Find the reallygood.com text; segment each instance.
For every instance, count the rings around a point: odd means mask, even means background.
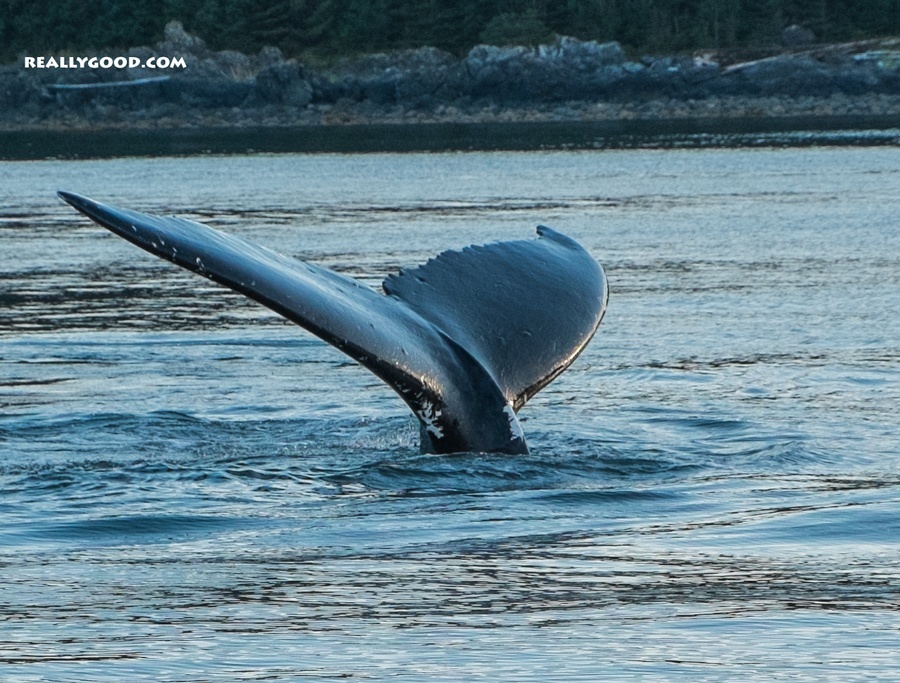
[[[51,57],[40,56],[36,57],[29,57],[25,56],[24,61],[24,68],[52,69],[115,68],[142,68],[151,69],[186,68],[185,57],[168,57],[164,56],[150,57],[145,60],[135,56],[103,57],[73,57],[69,56]]]

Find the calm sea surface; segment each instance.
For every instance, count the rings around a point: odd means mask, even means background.
[[[0,165],[0,674],[3,681],[594,680],[896,680],[900,656],[900,159],[896,146],[857,147],[335,155],[286,155],[7,162]],[[608,316],[582,357],[522,411],[531,456],[419,455],[415,421],[397,396],[343,355],[261,307],[145,254],[80,217],[54,197],[58,188],[126,206],[189,216],[378,285],[385,275],[451,247],[531,236],[541,222],[579,239],[607,269],[611,290]]]

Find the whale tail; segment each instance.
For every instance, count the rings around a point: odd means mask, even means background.
[[[568,367],[593,336],[605,312],[608,291],[605,276],[599,264],[575,241],[541,225],[538,239],[504,242],[444,252],[423,265],[389,276],[383,283],[384,295],[353,279],[316,265],[292,259],[243,239],[182,218],[156,216],[105,205],[72,193],[58,192],[61,198],[92,220],[143,249],[254,299],[349,355],[392,387],[415,413],[422,427],[422,451],[440,453],[471,451],[514,453],[528,452],[516,413],[528,399]]]

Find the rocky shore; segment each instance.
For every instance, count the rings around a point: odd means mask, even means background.
[[[28,68],[22,63],[0,68],[0,130],[130,130],[214,127],[233,128],[360,124],[541,122],[546,121],[609,121],[763,117],[900,116],[900,38],[835,45],[802,44],[752,55],[720,54],[629,58],[617,43],[599,43],[564,37],[535,48],[478,45],[461,59],[431,47],[362,57],[314,70],[270,47],[253,56],[230,51],[213,52],[174,21],[166,29],[164,40],[153,47],[136,47],[121,55],[138,64],[129,68]],[[186,68],[148,69],[148,59],[184,57]]]

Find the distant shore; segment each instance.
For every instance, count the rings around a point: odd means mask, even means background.
[[[597,120],[550,120],[467,122],[442,122],[362,123],[250,126],[202,126],[158,128],[117,128],[0,131],[0,160],[111,158],[127,156],[182,156],[203,154],[356,153],[410,152],[653,149],[839,146],[900,146],[900,116],[814,115],[810,116],[645,119]]]
[[[287,128],[301,126],[348,126],[371,125],[536,123],[659,121],[678,121],[736,119],[758,120],[794,118],[843,119],[877,118],[886,120],[884,124],[900,126],[900,94],[865,94],[853,96],[839,93],[827,96],[784,97],[716,96],[704,99],[662,98],[631,102],[599,101],[568,101],[530,105],[516,104],[477,104],[468,106],[440,105],[428,109],[378,105],[367,102],[347,102],[310,104],[300,107],[277,105],[251,109],[231,108],[146,112],[123,111],[111,105],[85,111],[54,111],[43,117],[9,114],[0,120],[0,131],[10,132],[75,131],[162,131],[169,130]],[[889,123],[894,116],[897,124]]]
[[[769,120],[832,119],[832,127],[865,119],[877,120],[879,128],[900,126],[900,39],[884,39],[834,45],[803,45],[751,55],[717,54],[628,57],[618,43],[599,43],[558,36],[553,43],[532,48],[479,45],[462,58],[428,47],[383,54],[366,55],[315,70],[269,47],[254,55],[212,50],[173,21],[166,29],[165,40],[152,47],[131,48],[119,57],[129,68],[28,68],[25,63],[0,67],[0,130],[7,133],[244,130],[355,126],[549,124],[708,121],[746,120],[757,127]],[[182,59],[185,68],[163,70],[147,68],[155,59]]]

